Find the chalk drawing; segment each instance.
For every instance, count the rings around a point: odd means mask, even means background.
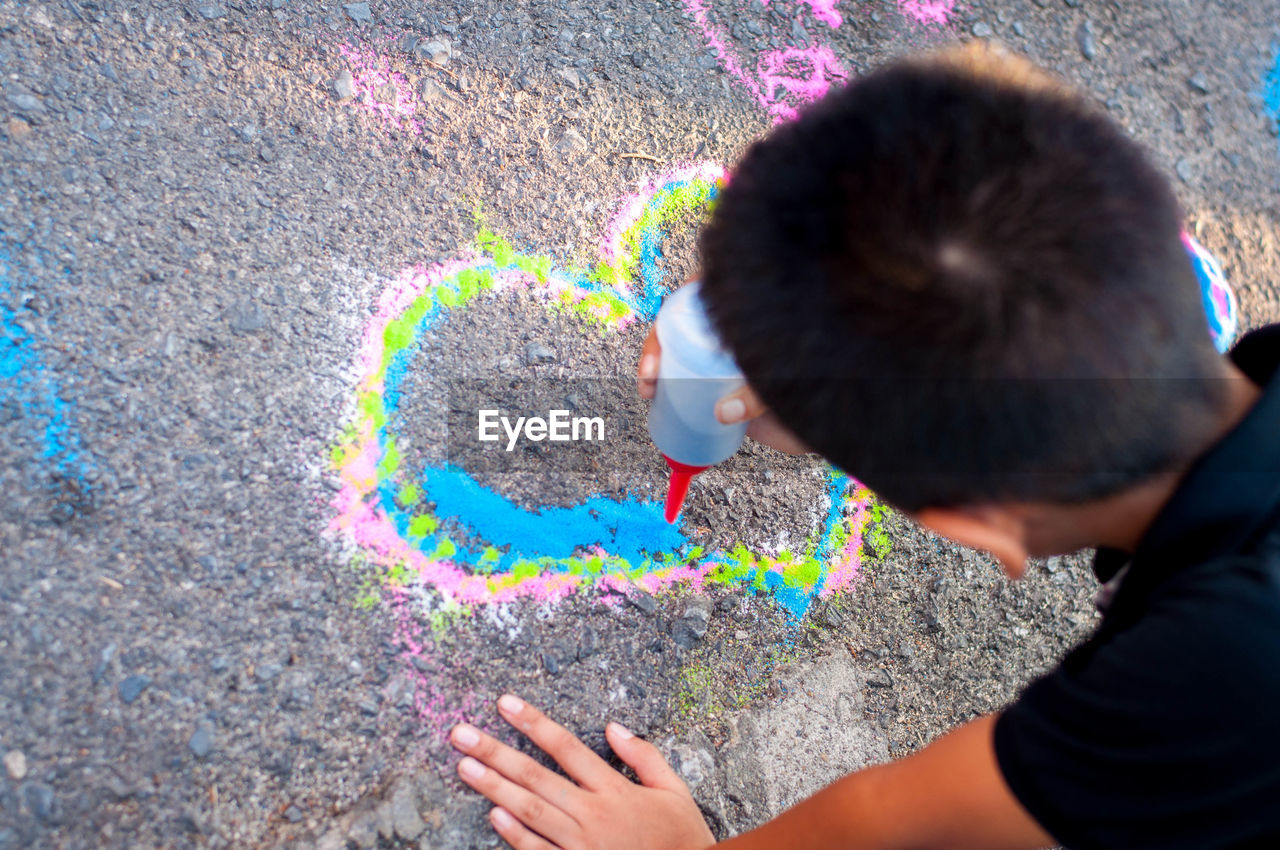
[[[14,290],[8,256],[0,250],[0,421],[19,418],[32,437],[37,449],[37,460],[46,463],[63,479],[81,479],[83,471],[80,437],[72,428],[72,406],[62,398],[58,382],[43,360],[34,337],[26,326],[30,317],[22,304],[14,304]]]
[[[833,82],[846,79],[846,72],[830,48],[819,44],[803,48],[795,47],[762,52],[754,67],[748,67],[731,47],[724,31],[712,23],[705,3],[701,0],[683,0],[684,6],[701,33],[706,44],[714,50],[722,68],[749,91],[758,104],[778,123],[794,119],[798,114],[798,107],[819,98],[829,90]],[[839,16],[831,2],[829,7],[838,22]]]
[[[805,33],[810,44],[760,52],[754,65],[743,59],[733,47],[725,30],[713,22],[705,0],[682,0],[685,9],[702,35],[704,41],[715,53],[723,70],[743,86],[776,123],[794,120],[801,106],[821,98],[832,86],[848,79],[849,72],[819,35]],[[924,25],[946,25],[956,4],[954,0],[898,0],[897,9],[904,16]],[[840,0],[802,0],[810,9],[815,19],[835,30],[843,24],[843,17],[836,7]],[[761,5],[767,7],[769,2],[762,0]]]
[[[661,502],[589,498],[576,506],[527,510],[485,487],[457,466],[404,469],[395,436],[403,378],[415,364],[418,337],[472,301],[502,290],[522,289],[535,294],[547,309],[570,310],[610,332],[654,318],[665,288],[657,262],[668,225],[706,211],[725,177],[722,167],[705,164],[681,168],[651,181],[624,202],[599,250],[600,260],[590,269],[558,269],[549,257],[518,252],[509,242],[482,228],[473,253],[450,263],[408,269],[387,284],[360,345],[355,411],[331,457],[342,483],[331,528],[352,540],[398,589],[429,589],[451,603],[469,606],[528,598],[545,602],[590,585],[615,598],[637,587],[654,592],[682,584],[698,591],[711,584],[741,584],[770,593],[790,612],[801,617],[813,599],[849,587],[856,579],[865,531],[876,510],[868,490],[839,473],[826,471],[826,507],[821,529],[800,552],[705,551],[692,545],[682,528],[664,522]],[[466,530],[462,535],[444,530],[459,526]]]
[[[1280,46],[1273,48],[1274,55],[1272,65],[1263,78],[1261,96],[1264,110],[1275,126],[1280,124]]]
[[[929,24],[941,26],[948,24],[951,15],[957,5],[956,0],[898,0],[897,5],[901,14],[923,24]]]
[[[1188,252],[1201,289],[1202,303],[1207,318],[1212,339],[1218,351],[1224,353],[1230,348],[1238,331],[1238,307],[1235,295],[1216,259],[1192,237],[1184,232],[1182,237],[1184,245]]]
[[[838,28],[843,22],[842,14],[835,9],[840,0],[800,0],[809,6],[814,17],[833,28]],[[760,0],[761,6],[766,8],[769,4],[769,0]]]
[[[413,136],[420,136],[424,129],[425,110],[417,92],[404,74],[391,68],[389,59],[384,55],[371,49],[344,44],[338,46],[339,54],[349,61],[353,80],[354,102],[374,115],[384,123]]]
[[[823,96],[834,85],[847,80],[850,74],[831,48],[823,43],[820,35],[806,34],[811,44],[759,51],[753,63],[743,59],[733,47],[725,31],[713,22],[705,0],[682,0],[685,9],[700,31],[706,44],[713,49],[722,68],[747,90],[776,123],[796,118],[800,107]],[[423,134],[427,112],[418,91],[404,73],[393,69],[389,58],[375,48],[348,44],[338,45],[339,53],[348,61],[353,79],[353,104],[377,117],[383,123],[414,137]],[[896,0],[900,14],[922,25],[946,25],[956,5],[955,0]],[[814,18],[834,31],[845,22],[838,7],[840,0],[800,0],[800,4],[808,6]],[[762,8],[775,0],[761,0]],[[395,41],[395,36],[386,36],[385,42]]]

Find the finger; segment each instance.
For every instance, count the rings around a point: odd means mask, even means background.
[[[558,850],[553,845],[524,826],[510,813],[499,807],[490,810],[490,822],[497,833],[512,847],[516,850]]]
[[[686,795],[689,793],[685,784],[669,765],[655,746],[631,733],[627,728],[617,723],[610,723],[606,728],[606,737],[612,748],[619,758],[633,769],[642,784],[648,787],[663,789]]]
[[[747,384],[723,397],[717,402],[715,411],[717,419],[723,424],[732,424],[756,418],[764,414],[768,409],[753,390]]]
[[[656,391],[656,386],[659,369],[660,348],[655,327],[649,333],[644,343],[637,371],[637,385],[640,396],[647,399],[652,398]]]
[[[763,415],[752,420],[748,426],[747,435],[755,440],[785,453],[799,455],[813,451],[795,435],[792,431],[782,424],[772,412],[767,412]]]
[[[566,811],[572,811],[575,805],[581,802],[583,791],[564,777],[541,765],[527,755],[508,746],[468,724],[460,724],[452,729],[451,740],[457,749],[475,758],[512,781],[552,802],[558,807]]]
[[[504,719],[522,732],[551,757],[577,782],[593,792],[626,780],[568,730],[552,721],[536,709],[509,693],[498,700],[498,708]]]
[[[494,770],[486,767],[478,761],[468,756],[459,761],[458,773],[464,782],[497,805],[503,808],[527,827],[561,845],[569,842],[581,831],[576,821],[565,812],[541,797],[509,780]]]

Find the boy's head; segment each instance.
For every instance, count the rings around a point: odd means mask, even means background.
[[[1194,275],[1180,239],[1182,213],[1166,181],[1133,142],[1100,111],[1025,62],[984,48],[967,48],[900,62],[859,79],[754,145],[736,168],[702,237],[703,287],[713,319],[756,392],[807,444],[905,510],[1016,502],[1081,503],[1109,495],[1188,461],[1215,420],[1223,366],[1210,341]]]

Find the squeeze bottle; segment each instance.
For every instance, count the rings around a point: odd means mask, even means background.
[[[679,514],[693,476],[733,455],[744,440],[747,422],[724,426],[716,420],[714,408],[720,398],[746,383],[732,357],[722,346],[710,324],[700,297],[700,282],[693,281],[676,290],[665,299],[656,317],[656,334],[661,347],[656,392],[648,420],[649,433],[671,468],[664,514],[667,522],[674,523]]]

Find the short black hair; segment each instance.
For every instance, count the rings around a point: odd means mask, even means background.
[[[902,509],[1022,501],[1076,503],[1104,496],[1189,460],[1205,437],[1221,397],[1223,366],[1210,340],[1194,273],[1181,240],[1183,213],[1167,181],[1133,141],[1098,108],[1025,61],[993,48],[971,47],[900,60],[837,90],[751,146],[732,174],[701,237],[704,291],[712,319],[762,400],[812,448]]]

